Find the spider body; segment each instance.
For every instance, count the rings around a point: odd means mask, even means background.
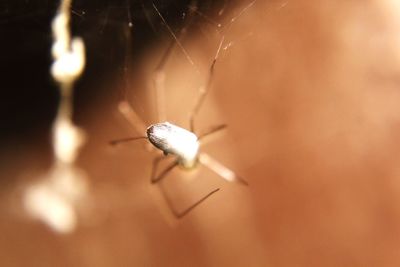
[[[195,167],[198,161],[199,147],[200,145],[198,137],[192,132],[168,122],[159,123],[153,124],[147,128],[147,136],[149,141],[157,148],[164,152],[165,155],[171,154],[176,156],[178,164],[182,167],[186,169],[191,169]]]
[[[207,83],[200,89],[198,98],[193,109],[190,114],[190,130],[187,130],[171,123],[167,122],[156,123],[149,126],[146,131],[146,136],[130,137],[111,141],[110,144],[114,145],[123,142],[141,139],[148,139],[150,143],[163,152],[165,156],[156,157],[153,162],[151,178],[151,183],[155,184],[159,182],[167,176],[170,171],[179,166],[187,170],[193,169],[199,163],[209,168],[227,181],[237,181],[247,186],[247,182],[223,165],[206,154],[199,152],[200,142],[203,138],[226,128],[226,124],[221,124],[198,136],[194,132],[194,119],[200,108],[211,85],[214,70],[214,66],[224,41],[224,37],[222,37],[217,52],[211,65]],[[144,125],[139,117],[126,101],[122,101],[119,106],[119,110],[125,117],[129,121],[134,125]],[[196,207],[213,194],[220,190],[218,187],[181,212],[177,212],[166,195],[164,195],[171,210],[177,218],[181,218]],[[163,84],[163,79],[159,80],[158,78],[163,76],[162,69],[172,49],[168,49],[156,71],[156,76],[154,79],[154,83],[158,96],[162,94]],[[161,171],[157,171],[159,163],[169,154],[173,155],[176,159]],[[139,132],[143,131],[145,127],[137,127]],[[159,111],[159,115],[164,113]],[[161,15],[153,4],[160,16]],[[180,43],[176,38],[178,45]]]

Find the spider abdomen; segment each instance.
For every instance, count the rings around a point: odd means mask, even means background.
[[[198,137],[194,133],[175,125],[168,122],[154,124],[147,128],[147,135],[149,140],[154,146],[162,151],[167,154],[169,153],[175,155],[178,159],[179,163],[186,168],[192,168],[196,163],[198,155],[199,149],[199,144]]]

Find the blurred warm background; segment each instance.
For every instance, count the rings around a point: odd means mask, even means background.
[[[118,102],[126,98],[147,124],[157,122],[155,96],[151,83],[152,71],[173,39],[149,3],[137,1],[102,1],[92,6],[77,0],[73,5],[73,33],[83,37],[87,46],[88,66],[76,88],[75,120],[86,132],[88,138],[76,164],[88,174],[89,192],[78,205],[78,226],[71,234],[58,234],[41,222],[28,217],[21,203],[25,188],[43,177],[51,165],[50,129],[57,103],[57,90],[49,75],[51,36],[49,26],[57,4],[28,2],[1,4],[2,62],[3,84],[2,114],[0,214],[0,266],[400,266],[400,87],[400,5],[396,0],[372,1],[274,1],[213,1],[178,3],[167,1],[156,3],[175,33],[188,25],[187,11],[197,7],[181,41],[196,66],[191,65],[183,50],[176,44],[165,67],[166,109],[168,121],[188,128],[188,117],[200,87],[206,82],[208,70],[223,35],[226,39],[215,67],[213,87],[196,121],[196,128],[202,132],[220,123],[227,123],[230,127],[205,143],[203,150],[248,180],[249,187],[227,182],[203,167],[190,172],[177,169],[159,186],[150,184],[151,161],[158,155],[142,141],[111,147],[107,143],[115,138],[139,135],[117,110]],[[173,218],[163,196],[165,192],[178,209],[183,209],[217,186],[222,189],[181,220]]]

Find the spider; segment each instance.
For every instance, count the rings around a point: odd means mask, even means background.
[[[228,125],[224,124],[216,126],[209,131],[199,136],[195,134],[194,119],[203,103],[206,96],[210,88],[214,73],[214,68],[225,37],[222,37],[215,56],[211,64],[208,75],[208,80],[205,86],[200,89],[199,95],[196,103],[190,115],[190,131],[166,121],[150,125],[147,129],[146,136],[132,137],[114,140],[109,143],[114,145],[125,142],[142,139],[147,139],[154,147],[163,152],[163,155],[154,159],[151,176],[151,183],[154,184],[159,182],[167,176],[169,172],[178,166],[186,170],[194,169],[199,163],[209,168],[223,178],[229,181],[237,181],[244,185],[249,185],[246,181],[229,169],[205,153],[200,153],[200,148],[201,140],[205,137],[225,129]],[[163,68],[173,47],[177,43],[181,46],[178,39],[174,36],[175,40],[166,51],[155,71],[155,75],[153,78],[154,86],[157,91],[157,100],[158,107],[163,104],[160,100],[161,89],[163,81]],[[216,188],[181,212],[176,211],[172,206],[166,198],[166,200],[173,214],[178,218],[183,217],[213,194],[220,190],[220,188]],[[138,115],[126,101],[122,101],[119,106],[119,111],[134,125],[141,121]],[[157,175],[157,167],[160,161],[169,155],[175,156],[175,160]],[[160,111],[158,111],[159,115],[160,118]]]

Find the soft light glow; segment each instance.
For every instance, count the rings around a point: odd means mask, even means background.
[[[236,174],[216,160],[212,158],[207,154],[203,153],[201,153],[199,157],[199,161],[204,165],[228,181],[233,181],[237,180]]]
[[[32,217],[40,219],[48,225],[55,231],[63,233],[71,232],[75,228],[76,222],[76,218],[74,210],[70,202],[57,192],[51,187],[43,183],[28,188],[24,200],[25,206],[30,213]]]
[[[65,119],[61,119],[55,123],[54,132],[54,147],[56,158],[60,159],[62,162],[69,163],[73,162],[77,156],[78,150],[82,144],[84,140],[84,136],[81,130],[77,127],[72,124],[69,120]]]
[[[85,63],[85,52],[83,40],[80,38],[74,38],[71,40],[69,28],[71,0],[62,0],[59,10],[52,23],[52,27],[54,40],[52,48],[52,54],[54,61],[51,70],[52,77],[59,83],[61,98],[57,116],[53,126],[53,146],[55,158],[52,168],[44,179],[28,187],[25,193],[23,201],[27,212],[34,218],[41,220],[49,226],[53,230],[60,233],[69,233],[75,229],[77,222],[77,215],[76,206],[86,193],[87,189],[85,174],[74,166],[74,162],[78,154],[80,148],[84,141],[84,132],[72,123],[72,99],[73,84],[83,71]]]
[[[82,39],[78,38],[73,38],[71,45],[71,51],[66,51],[59,56],[55,57],[56,61],[52,64],[51,73],[55,80],[62,83],[72,83],[76,78],[80,76],[84,68],[85,62],[85,56],[84,58],[85,48]],[[54,49],[58,51],[58,48]]]
[[[54,39],[52,50],[52,55],[54,59],[54,62],[51,69],[51,74],[56,81],[60,83],[73,83],[81,74],[84,68],[85,62],[85,50],[83,40],[80,38],[73,38],[71,42],[69,27],[70,16],[69,11],[70,1],[63,1],[59,12],[54,19],[52,23],[52,28]]]
[[[32,217],[41,220],[45,223],[53,230],[60,233],[69,233],[75,229],[77,221],[77,214],[75,208],[75,206],[87,189],[86,179],[84,179],[84,175],[81,171],[64,166],[58,166],[52,170],[46,178],[35,184],[28,187],[24,196],[24,206]]]

